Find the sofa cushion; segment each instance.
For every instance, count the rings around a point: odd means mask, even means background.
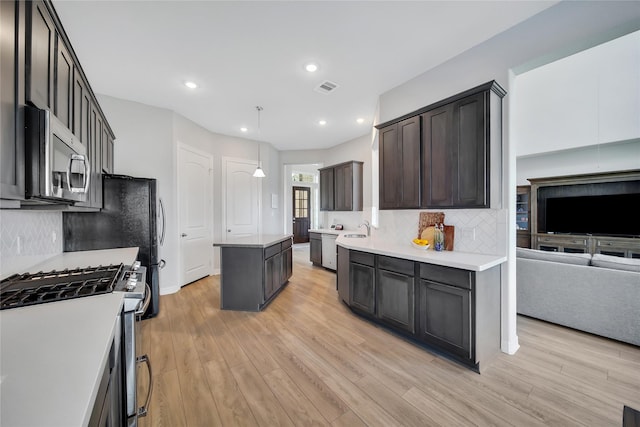
[[[594,254],[592,260],[592,265],[596,267],[600,267],[613,269],[620,270],[636,272],[640,272],[640,259],[626,258],[608,255],[598,254]]]
[[[538,260],[555,262],[567,264],[582,265],[586,266],[589,265],[592,258],[590,254],[580,254],[561,252],[554,252],[531,249],[523,248],[516,248],[516,253],[517,257]]]

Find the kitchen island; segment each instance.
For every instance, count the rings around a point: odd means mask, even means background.
[[[214,247],[220,247],[221,282],[220,293],[221,309],[245,311],[261,311],[274,299],[291,277],[293,269],[292,250],[292,234],[261,234],[251,236],[227,239],[214,243]]]
[[[467,253],[448,251],[439,252],[413,248],[409,242],[405,244],[372,238],[350,238],[342,235],[337,238],[338,254],[337,287],[340,299],[356,314],[375,322],[408,338],[417,344],[462,363],[479,372],[487,366],[500,349],[501,316],[500,309],[501,264],[506,261],[506,256]]]
[[[123,305],[123,293],[117,292],[4,310],[0,311],[0,408],[0,426],[85,426],[89,424],[101,379],[114,337]],[[130,264],[137,258],[138,248],[117,249],[62,253],[31,267],[29,271],[40,271],[112,264]]]

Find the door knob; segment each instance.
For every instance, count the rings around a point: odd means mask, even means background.
[[[181,236],[182,237],[187,237],[187,234],[186,233],[182,233]]]

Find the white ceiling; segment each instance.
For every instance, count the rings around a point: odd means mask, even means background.
[[[379,95],[553,5],[555,1],[292,1],[53,1],[94,92],[173,110],[213,132],[269,142],[280,150],[327,148],[368,133],[373,120]],[[325,80],[335,82],[340,86],[330,94],[320,94],[313,89]],[[306,62],[316,62],[320,68],[314,74],[304,70]],[[182,84],[187,80],[194,80],[200,87],[191,91]],[[257,105],[262,107],[260,132],[258,128]],[[317,125],[320,118],[328,121],[326,126]],[[362,125],[355,122],[358,116],[366,119]],[[243,125],[250,129],[245,134],[239,130]]]

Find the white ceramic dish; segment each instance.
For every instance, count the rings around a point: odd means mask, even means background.
[[[411,241],[411,244],[414,248],[422,250],[426,250],[429,249],[430,245],[431,244],[423,245],[419,245]]]

